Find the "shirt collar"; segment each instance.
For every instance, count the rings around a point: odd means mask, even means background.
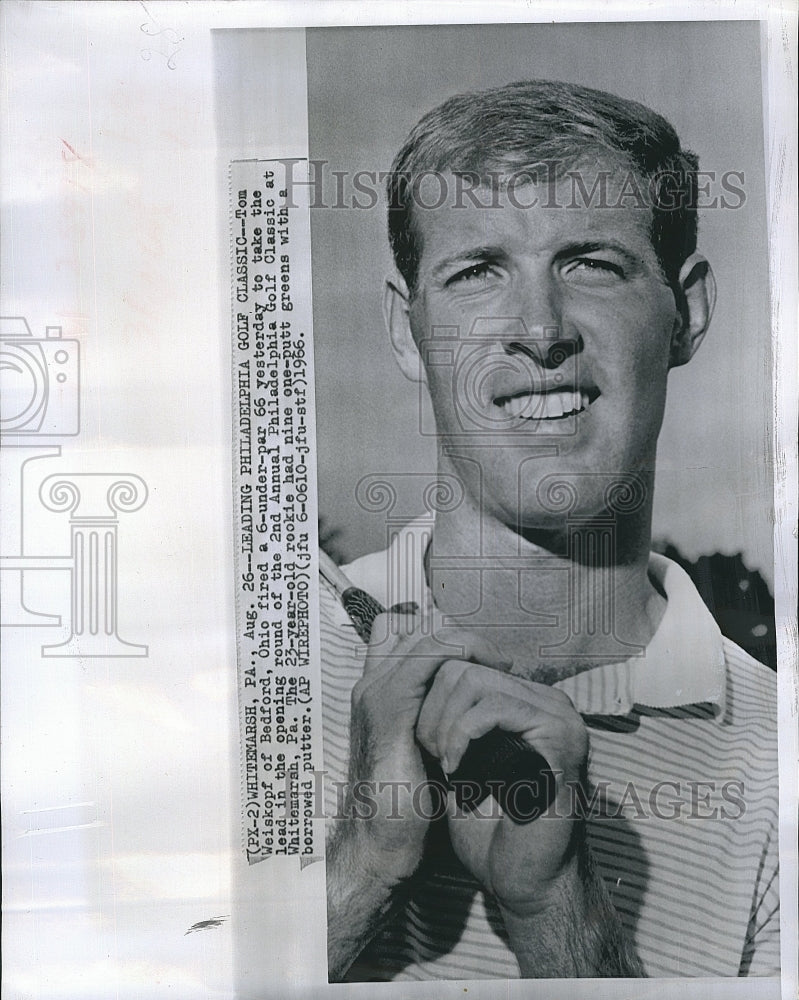
[[[616,715],[629,713],[636,705],[646,708],[667,709],[706,703],[716,707],[715,718],[723,720],[725,705],[726,672],[721,633],[718,626],[683,568],[660,554],[650,553],[649,571],[667,597],[667,606],[653,637],[642,655],[580,673],[555,685],[568,694],[578,710],[584,714]]]
[[[724,719],[726,672],[721,632],[687,574],[676,563],[661,555],[651,552],[648,570],[667,598],[667,606],[654,635],[643,653],[625,660],[584,671],[554,684],[569,696],[578,711],[585,715],[619,715],[629,713],[636,705],[650,709],[667,709],[699,704],[716,706],[716,720]],[[432,533],[432,520],[419,519],[397,531],[388,549],[358,560],[345,570],[354,583],[388,606],[401,602],[414,601],[421,606],[431,600],[424,577],[423,556]]]

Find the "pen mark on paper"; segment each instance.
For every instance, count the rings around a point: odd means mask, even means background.
[[[62,144],[66,148],[61,150],[61,155],[64,162],[70,162],[79,161],[91,168],[92,164],[91,161],[82,157],[72,145],[62,138],[61,140]]]
[[[221,927],[225,920],[229,919],[229,915],[224,915],[200,921],[194,924],[185,932],[184,936],[194,932]]]

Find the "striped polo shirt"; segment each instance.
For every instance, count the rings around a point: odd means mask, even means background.
[[[669,559],[652,553],[649,571],[667,596],[667,608],[644,656],[589,670],[557,683],[584,718],[590,737],[587,825],[590,846],[606,888],[648,977],[774,975],[779,973],[777,700],[775,674],[722,636],[686,573]],[[406,893],[350,970],[349,981],[519,978],[519,966],[509,945],[497,904],[461,866],[449,847],[445,820],[429,839],[430,846]],[[362,672],[365,649],[334,592],[321,582],[320,605],[327,816],[336,815],[336,781],[345,782],[348,770],[350,694]],[[344,569],[350,580],[388,606],[403,600],[430,601],[421,564],[431,529],[415,522],[395,534],[390,549],[360,559]],[[392,575],[386,568],[403,564],[412,571]]]

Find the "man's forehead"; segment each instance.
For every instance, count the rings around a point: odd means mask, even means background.
[[[651,250],[651,227],[652,211],[645,183],[631,171],[620,168],[617,163],[580,164],[559,175],[536,180],[529,172],[519,171],[506,183],[486,183],[472,176],[445,172],[425,176],[418,185],[413,207],[414,224],[421,239],[423,253],[466,241],[488,242],[495,238],[528,238],[535,233],[543,240],[570,238],[581,233],[599,238],[603,235],[625,239],[642,251]]]

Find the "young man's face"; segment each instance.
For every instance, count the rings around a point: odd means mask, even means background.
[[[543,478],[557,473],[578,492],[577,512],[598,513],[603,507],[604,491],[611,475],[653,471],[674,341],[683,323],[674,295],[663,277],[649,235],[650,210],[638,207],[565,207],[572,203],[572,181],[564,179],[554,200],[546,189],[531,184],[515,189],[516,208],[502,195],[500,208],[478,207],[468,202],[414,212],[421,248],[416,292],[409,304],[410,328],[422,358],[441,444],[452,444],[450,466],[464,481],[470,494],[504,522],[521,527],[546,527],[553,517],[535,493]],[[587,190],[591,191],[595,166],[583,172]],[[491,204],[490,192],[482,192],[482,205]],[[607,203],[615,204],[613,181]]]

